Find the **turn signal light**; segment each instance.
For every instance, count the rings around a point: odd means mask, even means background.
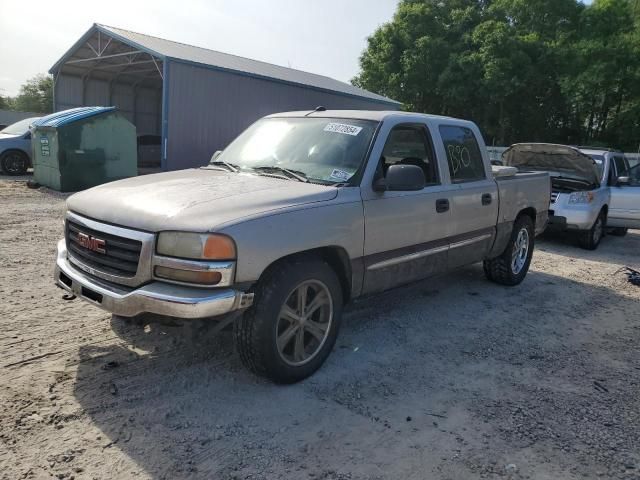
[[[222,278],[222,273],[215,271],[195,271],[183,270],[159,266],[155,266],[155,275],[158,277],[181,282],[195,284],[200,284],[210,286],[218,284]]]

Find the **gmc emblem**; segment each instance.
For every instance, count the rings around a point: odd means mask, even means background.
[[[78,232],[77,237],[78,243],[83,247],[89,250],[102,254],[106,253],[105,247],[106,245],[104,240],[93,237],[84,233]]]

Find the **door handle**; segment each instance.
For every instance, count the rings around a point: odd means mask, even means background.
[[[448,211],[450,207],[449,200],[447,199],[439,199],[437,200],[436,201],[436,211],[439,213],[443,213]]]
[[[487,193],[482,195],[482,205],[490,205],[492,202],[492,195]]]

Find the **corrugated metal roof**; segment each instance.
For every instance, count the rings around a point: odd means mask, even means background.
[[[132,44],[139,48],[162,57],[180,60],[226,70],[248,74],[253,76],[279,80],[285,82],[336,92],[399,106],[399,102],[326,76],[310,73],[233,55],[168,40],[101,24],[95,24],[94,28],[111,35],[121,40]]]
[[[117,107],[80,107],[54,113],[41,118],[33,123],[32,125],[36,127],[52,127],[56,128],[65,125],[90,117],[102,114],[107,112],[114,111]]]

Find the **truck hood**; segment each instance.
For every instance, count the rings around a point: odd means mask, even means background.
[[[527,170],[544,171],[559,175],[567,174],[585,181],[591,185],[599,186],[599,173],[595,161],[589,156],[572,147],[562,145],[535,143],[513,145],[504,152],[502,158],[505,165]]]
[[[210,231],[226,223],[255,215],[290,207],[331,200],[337,196],[337,188],[263,176],[225,172],[209,169],[191,169],[180,171],[141,176],[109,183],[74,194],[67,201],[68,209],[81,215],[112,224],[154,232],[165,230],[194,231]]]

